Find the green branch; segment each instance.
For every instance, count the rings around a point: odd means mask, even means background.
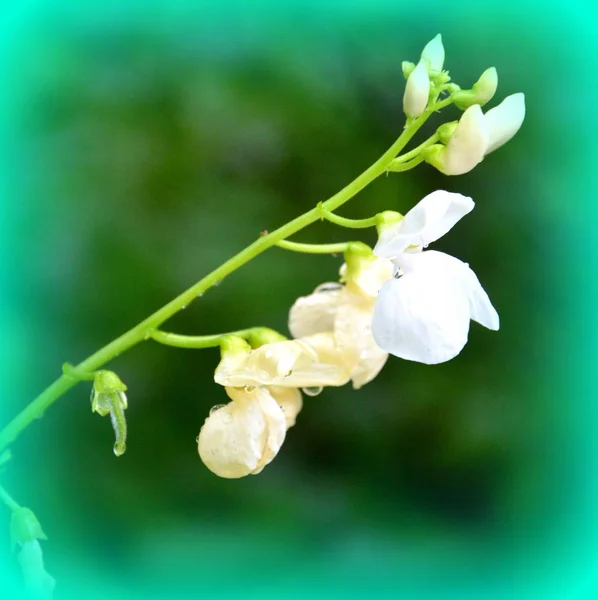
[[[322,218],[320,207],[315,207],[270,233],[259,238],[150,316],[75,366],[73,370],[80,373],[92,373],[114,358],[140,342],[151,338],[152,333],[166,321],[205,292],[261,253]],[[399,137],[381,157],[360,175],[321,205],[324,210],[332,212],[347,202],[388,169],[391,162],[407,144],[432,114],[452,102],[450,98],[431,105],[419,118],[410,121]],[[0,433],[0,452],[15,440],[20,433],[59,398],[79,382],[76,378],[63,374],[17,415]]]

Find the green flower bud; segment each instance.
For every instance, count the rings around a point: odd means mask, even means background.
[[[127,425],[124,411],[128,408],[128,401],[125,393],[127,387],[114,372],[108,371],[98,371],[95,375],[91,396],[91,405],[92,411],[104,416],[110,415],[113,428],[115,435],[115,441],[113,449],[115,455],[120,456],[125,453],[126,447]]]
[[[405,79],[409,79],[408,78],[415,68],[416,65],[412,62],[407,61],[403,61],[402,64],[402,69],[403,75]]]

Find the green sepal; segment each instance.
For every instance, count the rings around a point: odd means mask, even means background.
[[[10,527],[11,545],[13,549],[18,545],[22,545],[25,543],[40,539],[46,540],[47,538],[35,514],[28,507],[20,507],[13,511],[11,516]]]

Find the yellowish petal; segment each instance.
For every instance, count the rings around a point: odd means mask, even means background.
[[[299,389],[295,388],[278,386],[272,386],[268,388],[272,396],[280,406],[284,414],[287,429],[295,425],[297,415],[301,411],[303,404],[302,394]]]
[[[336,311],[342,298],[342,291],[343,287],[339,284],[324,284],[317,288],[315,292],[310,295],[298,298],[290,309],[288,327],[293,337],[298,338],[332,330]]]
[[[355,303],[343,305],[338,311],[334,331],[338,347],[346,354],[346,364],[351,364],[351,377],[354,389],[358,389],[373,379],[383,367],[388,357],[388,353],[380,349],[373,339],[371,328],[373,313],[373,303]]]

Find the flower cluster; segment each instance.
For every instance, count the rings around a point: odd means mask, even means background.
[[[258,473],[274,459],[302,407],[302,394],[315,395],[325,387],[351,383],[356,390],[371,381],[381,370],[390,354],[403,359],[432,365],[456,358],[467,342],[471,319],[491,330],[499,329],[499,316],[470,265],[454,257],[426,247],[444,235],[475,207],[472,198],[440,189],[426,196],[404,216],[386,211],[375,218],[379,238],[373,250],[360,242],[348,244],[338,282],[320,284],[312,293],[296,300],[289,311],[288,325],[292,340],[269,330],[243,338],[230,336],[223,340],[221,360],[215,372],[215,381],[224,387],[231,402],[213,408],[198,436],[198,452],[209,469],[221,477],[236,478]],[[451,83],[448,72],[443,70],[445,54],[440,35],[426,45],[417,64],[403,62],[403,71],[407,80],[403,104],[409,123],[435,110],[439,103],[454,103],[463,113],[459,121],[443,124],[429,141],[404,157],[403,162],[420,151],[420,158],[449,176],[469,172],[488,154],[512,138],[523,123],[525,112],[524,94],[514,94],[484,114],[481,107],[494,97],[499,80],[495,68],[487,69],[469,91]]]

